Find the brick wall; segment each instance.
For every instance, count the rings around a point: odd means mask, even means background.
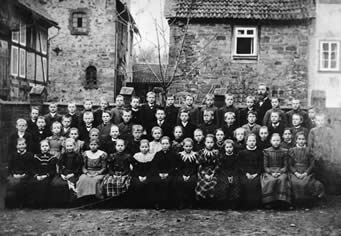
[[[230,22],[231,24],[224,22],[219,22],[211,20],[206,23],[199,21],[193,21],[189,24],[187,32],[184,27],[176,23],[170,25],[170,65],[174,65],[176,56],[179,50],[184,32],[186,32],[186,38],[184,42],[184,52],[178,67],[177,74],[177,78],[171,86],[170,91],[176,94],[182,92],[184,88],[188,91],[198,95],[200,102],[213,86],[227,89],[227,90],[235,95],[237,103],[244,102],[247,95],[256,93],[258,83],[262,82],[266,83],[275,94],[283,98],[285,105],[289,102],[291,97],[299,97],[305,106],[308,96],[307,92],[308,86],[307,72],[308,58],[308,43],[310,32],[311,22],[267,22],[263,23],[251,22],[247,22],[248,26],[258,25],[258,60],[232,60],[232,34],[233,28],[232,24],[242,25],[247,23]]]

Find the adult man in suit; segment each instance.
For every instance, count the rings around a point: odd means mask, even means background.
[[[258,95],[258,100],[255,107],[256,107],[257,113],[258,114],[257,121],[258,124],[262,125],[262,122],[266,112],[267,111],[272,108],[271,102],[269,98],[269,88],[264,84],[259,84],[257,93]]]

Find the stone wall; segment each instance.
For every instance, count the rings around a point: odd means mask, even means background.
[[[176,74],[176,78],[169,90],[177,94],[181,93],[184,89],[197,95],[199,103],[207,93],[215,88],[225,88],[236,97],[236,104],[245,102],[245,97],[256,92],[258,83],[263,82],[269,86],[273,94],[279,96],[284,100],[283,105],[287,105],[291,97],[299,97],[305,106],[307,102],[308,80],[307,76],[308,56],[308,42],[310,34],[311,22],[233,22],[229,23],[210,20],[205,22],[192,20],[186,31],[186,24],[176,22],[170,25],[170,66],[174,65],[180,48],[182,44],[183,35],[186,34],[181,59]],[[258,26],[258,60],[232,60],[232,39],[233,25],[239,25]]]
[[[50,60],[49,75],[50,81],[48,95],[49,93],[49,100],[60,101],[68,101],[70,100],[81,101],[85,98],[94,98],[104,96],[113,101],[115,94],[116,62],[116,48],[115,43],[116,37],[116,0],[87,0],[83,1],[65,0],[47,0],[44,6],[51,15],[58,23],[61,29],[58,34],[55,30],[48,33],[52,38],[50,46]],[[87,9],[89,24],[89,31],[88,35],[71,35],[70,30],[70,12],[78,9]],[[85,71],[88,66],[95,66],[97,70],[97,88],[93,89],[85,89]],[[53,50],[57,48],[61,50],[58,55]]]

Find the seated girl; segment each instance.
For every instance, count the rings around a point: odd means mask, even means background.
[[[178,208],[181,209],[185,207],[192,208],[194,200],[194,191],[197,181],[197,153],[193,151],[193,140],[190,138],[185,138],[183,141],[183,151],[178,154],[176,158],[176,175],[174,183],[175,199]]]
[[[218,180],[216,188],[216,197],[217,203],[221,209],[231,208],[235,210],[238,206],[240,194],[240,182],[237,164],[238,160],[238,155],[234,151],[233,140],[227,139],[224,143],[224,152],[221,153],[219,160],[219,167],[217,173],[217,178]]]
[[[75,141],[72,137],[65,140],[65,152],[61,156],[57,164],[58,169],[58,173],[52,181],[51,186],[50,196],[49,198],[51,202],[54,206],[64,206],[71,203],[71,201],[75,199],[76,195],[76,183],[78,179],[82,172],[83,160],[79,153],[75,151]]]
[[[58,160],[60,157],[61,153],[62,153],[65,140],[65,136],[64,138],[61,134],[62,129],[62,125],[60,122],[56,121],[54,122],[53,122],[51,127],[52,135],[52,136],[45,138],[48,140],[50,148],[50,153],[56,157]]]
[[[289,151],[289,159],[290,177],[292,185],[292,190],[295,203],[298,204],[312,201],[308,201],[320,198],[324,197],[324,187],[321,182],[315,179],[313,174],[314,162],[314,158],[311,154],[306,146],[306,140],[304,132],[298,132],[296,135],[296,147],[291,148]]]
[[[262,201],[266,208],[277,207],[289,207],[291,202],[291,185],[287,175],[288,163],[288,150],[280,147],[281,139],[279,133],[274,133],[270,140],[272,147],[264,149],[264,169],[265,173],[261,176],[262,194]]]
[[[144,207],[148,206],[152,203],[151,198],[151,182],[152,166],[152,162],[154,155],[149,152],[149,141],[146,139],[142,139],[140,142],[140,152],[136,153],[133,157],[132,162],[132,180],[130,189],[131,197],[130,201],[132,202],[134,207]]]
[[[86,196],[95,196],[98,198],[102,198],[101,183],[104,177],[104,173],[106,170],[106,162],[107,154],[103,151],[98,149],[99,145],[99,139],[95,138],[91,138],[89,142],[89,146],[90,150],[84,151],[83,156],[83,166],[82,170],[83,174],[80,177],[76,184],[77,197],[80,198]]]
[[[256,208],[260,206],[261,200],[261,192],[260,175],[262,170],[263,160],[263,154],[261,150],[257,149],[256,142],[256,135],[252,133],[247,136],[246,141],[246,149],[239,152],[239,157],[238,166],[240,170],[241,190],[241,206],[244,208]]]

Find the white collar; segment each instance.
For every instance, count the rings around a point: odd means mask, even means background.
[[[138,161],[139,162],[144,163],[152,161],[154,157],[154,154],[153,154],[149,152],[146,154],[141,153],[143,152],[138,152],[140,153],[136,153],[134,156],[134,159]]]
[[[253,148],[252,149],[247,146],[246,145],[246,149],[252,151],[257,149],[257,146],[256,146]]]
[[[182,160],[185,161],[189,160],[191,162],[196,160],[196,152],[192,151],[190,152],[192,153],[187,153],[184,151],[183,151],[179,153],[180,155]]]

